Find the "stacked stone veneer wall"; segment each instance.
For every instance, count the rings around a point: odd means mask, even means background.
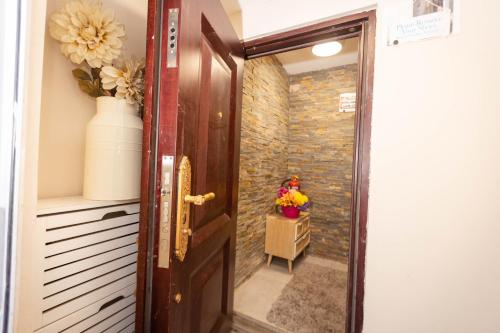
[[[312,236],[310,253],[347,263],[349,245],[351,184],[352,180],[352,160],[354,137],[354,113],[338,113],[339,93],[356,91],[357,65],[350,65],[288,77],[282,66],[274,56],[255,59],[245,62],[242,113],[240,177],[236,255],[236,285],[240,284],[254,273],[265,260],[264,248],[265,242],[265,216],[273,211],[276,190],[281,182],[292,174],[301,175],[304,190],[311,198],[314,204],[311,210]]]
[[[288,142],[289,84],[287,75],[281,64],[274,56],[245,61],[242,113],[240,173],[236,257],[236,286],[254,273],[265,259],[264,249],[265,241],[265,222],[266,214],[273,211],[275,195],[277,188],[283,179],[287,178],[287,165],[288,157],[287,150]]]
[[[349,248],[351,188],[352,182],[352,165],[354,138],[355,113],[338,113],[340,92],[356,92],[357,65],[348,65],[330,69],[291,76],[289,102],[290,111],[289,122],[289,142],[288,165],[289,173],[300,175],[302,179],[303,189],[313,202],[311,210],[311,231],[312,235],[310,253],[347,263]]]

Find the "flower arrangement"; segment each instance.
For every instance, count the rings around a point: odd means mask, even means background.
[[[112,10],[102,8],[102,2],[95,0],[73,0],[52,15],[49,24],[50,35],[61,43],[60,50],[69,60],[80,67],[73,70],[73,75],[77,80],[80,89],[92,97],[113,96],[119,99],[124,99],[130,104],[143,105],[144,85],[144,59],[120,59],[122,51],[124,37],[126,36],[124,26],[117,21]]]
[[[278,190],[276,202],[276,205],[281,206],[286,206],[284,207],[291,206],[296,207],[301,210],[306,210],[310,205],[308,197],[299,191],[293,189],[289,190],[283,187]]]
[[[291,218],[295,218],[300,215],[300,211],[304,211],[308,209],[311,204],[308,197],[299,191],[295,189],[288,189],[284,187],[280,187],[277,193],[277,198],[275,204],[280,207],[282,212],[284,216]]]

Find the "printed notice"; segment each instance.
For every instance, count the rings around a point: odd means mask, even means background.
[[[403,12],[410,12],[410,15],[398,15],[389,28],[388,41],[388,45],[397,45],[401,43],[420,40],[447,36],[457,31],[457,25],[458,25],[456,12],[458,0],[408,0],[408,9]]]
[[[403,42],[413,41],[430,38],[447,36],[450,32],[450,17],[449,13],[441,12],[412,18],[399,22],[392,27],[390,35],[390,39],[393,45]]]
[[[339,112],[355,112],[356,108],[356,93],[342,93],[341,95],[340,93],[339,106]]]

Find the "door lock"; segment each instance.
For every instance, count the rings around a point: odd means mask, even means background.
[[[170,254],[170,236],[171,210],[172,188],[174,165],[174,157],[167,155],[162,156],[161,175],[160,205],[159,228],[159,237],[158,260],[158,267],[163,268],[169,268]]]

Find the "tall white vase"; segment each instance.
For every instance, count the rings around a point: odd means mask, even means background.
[[[87,125],[86,134],[85,160],[83,194],[86,199],[97,200],[120,200],[135,199],[140,197],[140,177],[142,154],[142,134],[143,124],[134,106],[127,104],[125,100],[104,96],[97,98],[97,112]]]

